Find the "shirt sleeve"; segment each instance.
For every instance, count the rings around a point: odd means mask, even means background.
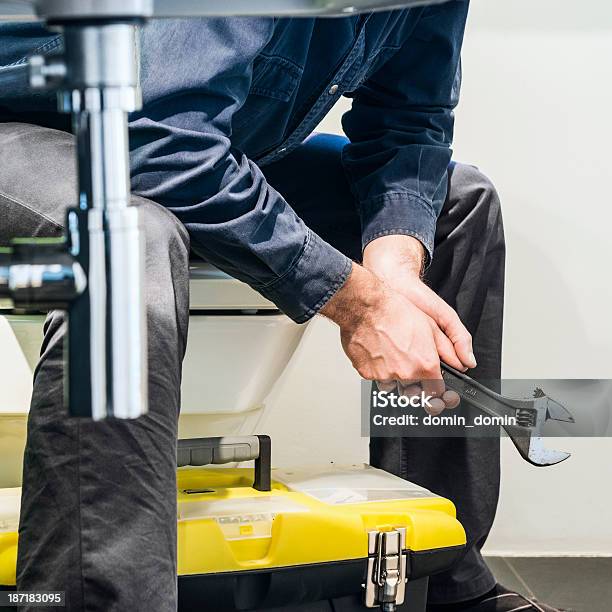
[[[131,118],[130,127],[132,187],[134,192],[158,202],[171,210],[183,222],[190,234],[193,250],[221,269],[253,287],[297,322],[306,321],[322,308],[345,281],[351,270],[352,262],[308,228],[279,193],[268,184],[258,166],[231,145],[231,122],[233,114],[244,104],[251,82],[253,61],[272,36],[274,19],[154,20],[143,29],[141,40],[141,79],[143,94],[143,110]]]
[[[447,191],[447,170],[452,154],[450,147],[453,135],[454,109],[458,101],[460,82],[460,55],[469,2],[465,0],[457,0],[425,8],[412,32],[393,56],[353,94],[352,108],[343,116],[343,128],[350,141],[343,151],[343,162],[357,200],[362,225],[363,247],[378,237],[393,234],[411,235],[421,241],[430,257],[433,253],[435,228]]]

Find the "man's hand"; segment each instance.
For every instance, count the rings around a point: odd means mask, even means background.
[[[459,396],[451,390],[447,392],[441,375],[440,360],[462,371],[476,366],[471,337],[454,310],[422,282],[421,275],[424,258],[424,248],[418,240],[408,236],[387,236],[372,241],[364,250],[364,267],[354,264],[352,273],[343,287],[322,310],[322,314],[335,321],[340,326],[343,349],[362,378],[378,381],[380,390],[391,391],[395,389],[407,396],[418,395],[422,390],[435,397],[427,411],[431,414],[439,414],[445,409],[455,408],[459,403]]]
[[[429,317],[404,296],[389,288],[373,274],[355,263],[350,276],[345,284],[320,312],[339,324],[343,349],[360,375],[366,379],[394,385],[396,380],[409,389],[420,380],[426,394],[441,398],[446,390],[441,376],[440,361]],[[445,403],[438,399],[432,401],[433,411],[441,411],[434,402]]]
[[[471,336],[453,309],[422,282],[421,275],[424,258],[424,249],[420,241],[410,236],[393,235],[379,238],[369,243],[364,251],[364,267],[372,272],[393,290],[405,296],[419,309],[428,316],[440,360],[457,369],[463,371],[476,366],[476,360],[473,353]]]

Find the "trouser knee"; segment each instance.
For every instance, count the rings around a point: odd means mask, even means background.
[[[497,189],[491,179],[475,166],[458,163],[453,163],[449,169],[449,184],[446,208],[451,208],[456,224],[463,226],[467,232],[473,235],[477,244],[485,242],[493,243],[498,248],[504,248],[505,244],[501,203]]]

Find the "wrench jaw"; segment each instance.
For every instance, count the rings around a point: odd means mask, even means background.
[[[570,457],[570,453],[546,448],[543,437],[539,435],[530,428],[506,426],[504,428],[522,458],[529,463],[537,467],[545,467],[555,465],[562,462]]]
[[[550,419],[574,423],[574,419],[569,412],[563,406],[540,391],[539,393],[534,393],[533,408],[535,412],[535,423],[529,427],[504,427],[506,431],[520,454],[528,463],[538,467],[545,467],[555,465],[564,461],[570,457],[570,453],[547,448],[541,434],[544,423]]]
[[[544,439],[540,436],[532,436],[529,442],[529,455],[528,462],[539,467],[545,467],[551,465],[555,465],[571,457],[570,453],[551,449],[544,446]]]
[[[544,439],[540,436],[531,436],[529,443],[529,448],[527,460],[533,465],[540,467],[555,465],[564,461],[570,457],[570,453],[546,448],[544,444]]]
[[[548,396],[539,388],[534,391],[532,399],[515,399],[507,398],[495,392],[461,372],[455,370],[443,362],[441,366],[443,379],[448,389],[455,391],[462,399],[489,415],[500,418],[514,416],[515,424],[502,426],[525,461],[535,466],[541,467],[555,465],[569,458],[569,453],[546,448],[542,435],[543,427],[546,421],[551,419],[571,423],[575,422],[571,413],[560,404]]]

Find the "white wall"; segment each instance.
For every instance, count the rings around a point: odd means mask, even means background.
[[[503,200],[508,243],[507,296],[504,372],[505,377],[612,378],[612,292],[609,269],[612,258],[612,211],[609,159],[612,136],[612,4],[606,0],[586,0],[572,3],[555,0],[474,0],[464,50],[464,80],[462,102],[457,114],[455,158],[477,164],[494,180]],[[574,456],[555,468],[537,469],[524,463],[504,440],[503,486],[497,521],[487,551],[515,554],[612,554],[612,486],[612,439],[549,440]],[[336,330],[324,321],[317,321],[273,396],[263,427],[276,437],[276,462],[365,460],[368,444],[359,437],[359,382],[340,350]],[[337,132],[344,102],[323,122],[321,130]]]
[[[457,115],[456,157],[476,162],[493,178],[502,196],[508,237],[507,299],[504,372],[505,377],[612,378],[612,288],[608,280],[612,251],[608,230],[612,223],[608,142],[612,140],[608,109],[612,108],[612,13],[612,5],[602,0],[578,2],[480,0],[475,2],[465,48],[463,101]],[[564,464],[550,470],[531,469],[510,452],[505,453],[503,488],[498,519],[488,549],[517,552],[612,553],[612,526],[609,520],[612,497],[611,439],[580,439],[565,443],[574,456]]]

